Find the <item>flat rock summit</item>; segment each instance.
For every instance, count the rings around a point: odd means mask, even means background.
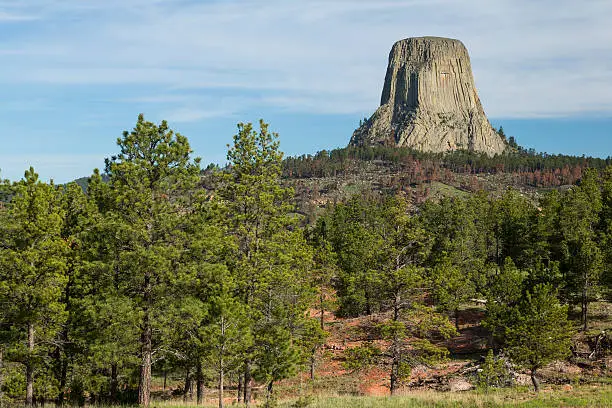
[[[391,50],[380,106],[374,114],[353,133],[350,145],[381,145],[403,147],[432,152],[444,152],[462,149],[486,153],[491,156],[501,153],[506,149],[506,141],[497,134],[486,117],[475,87],[468,51],[460,40],[436,37],[417,37],[402,40],[395,43]]]

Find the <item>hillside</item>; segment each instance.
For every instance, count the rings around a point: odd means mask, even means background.
[[[498,196],[510,186],[535,199],[552,189],[565,189],[579,181],[584,169],[591,168],[602,170],[612,163],[611,157],[607,159],[538,153],[517,146],[514,151],[494,157],[466,151],[459,151],[442,154],[426,153],[406,148],[370,147],[351,147],[286,158],[283,163],[283,177],[286,183],[295,189],[299,206],[302,212],[309,215],[309,219],[329,202],[340,202],[355,194],[392,194],[401,193],[418,205],[431,198],[436,199],[443,197],[461,196],[483,190]]]

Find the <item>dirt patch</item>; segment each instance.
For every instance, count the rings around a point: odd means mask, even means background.
[[[388,373],[379,367],[374,368],[370,369],[363,372],[360,377],[361,382],[359,388],[360,394],[367,396],[385,396],[390,395]]]
[[[486,350],[487,344],[487,340],[486,340],[488,332],[484,328],[479,325],[463,328],[462,328],[458,336],[452,338],[444,343],[451,353],[455,355],[475,354]]]

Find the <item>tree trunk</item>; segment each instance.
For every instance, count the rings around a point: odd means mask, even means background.
[[[116,363],[112,363],[111,366],[111,370],[109,396],[111,402],[113,403],[117,403],[118,399],[118,364]]]
[[[242,388],[243,381],[243,377],[240,373],[238,376],[237,393],[237,402],[239,405],[242,401],[242,393],[243,389]]]
[[[457,308],[456,307],[454,311],[455,315],[455,326],[458,333],[459,331],[459,309]]]
[[[223,315],[220,320],[221,342],[220,346],[219,361],[219,367],[218,365],[219,373],[218,390],[219,408],[223,408],[224,386],[224,361],[226,326],[226,320]]]
[[[399,321],[401,305],[401,295],[397,292],[394,297],[394,305],[393,309],[394,309],[393,317],[393,321],[397,322],[398,321]]]
[[[141,336],[141,364],[138,394],[138,404],[147,408],[150,404],[151,378],[152,352],[152,331],[150,319],[150,308],[152,301],[152,286],[150,273],[146,272],[144,278],[144,284],[143,288],[144,298],[143,318]]]
[[[541,391],[540,390],[540,387],[539,382],[536,376],[536,369],[532,369],[531,372],[531,379],[534,387],[534,391],[537,392]]]
[[[581,316],[581,319],[583,326],[582,330],[585,331],[587,330],[588,308],[588,296],[586,284],[585,285],[582,294]]]
[[[366,315],[369,316],[372,314],[371,304],[370,300],[370,296],[368,291],[366,287],[365,295],[366,305]]]
[[[273,380],[272,380],[268,383],[266,397],[267,402],[267,406],[270,406],[273,395]]]
[[[163,391],[166,391],[167,385],[167,372],[165,369],[163,372]]]
[[[69,359],[66,352],[66,348],[69,343],[69,327],[71,327],[73,315],[71,300],[71,291],[73,284],[73,279],[75,268],[73,260],[70,260],[67,273],[68,281],[65,288],[63,301],[64,301],[65,308],[68,312],[68,317],[59,336],[60,343],[57,347],[57,356],[59,368],[59,392],[56,401],[56,406],[63,406],[65,397],[68,367],[68,361]]]
[[[243,383],[244,391],[243,400],[244,404],[248,407],[250,406],[251,398],[251,380],[250,361],[247,361],[245,365],[244,380],[244,385]]]
[[[399,346],[398,341],[396,337],[394,337],[392,347],[392,361],[390,379],[390,390],[391,396],[395,395],[397,387],[399,370],[399,358],[398,354]],[[393,315],[393,321],[398,322],[400,317],[401,301],[401,296],[398,291],[394,296]]]
[[[1,345],[0,346],[0,408],[4,408],[4,404],[3,402],[4,398],[3,391],[3,384],[4,380],[3,373],[3,351],[4,351]]]
[[[145,313],[141,338],[141,364],[138,394],[138,404],[147,408],[150,404],[151,378],[152,352],[152,335],[149,317],[149,311],[145,309]]]
[[[188,400],[191,393],[192,385],[192,380],[189,366],[186,371],[183,394],[183,400],[186,401]]]
[[[197,365],[196,366],[196,391],[197,405],[201,405],[203,403],[204,395],[204,381],[201,361],[198,361]]]
[[[311,354],[310,363],[310,378],[311,380],[315,380],[315,373],[316,353],[316,347],[313,347]]]
[[[325,323],[324,318],[324,314],[325,310],[324,305],[324,294],[322,289],[321,288],[320,297],[320,326],[321,330],[324,330]]]
[[[224,395],[224,375],[223,362],[221,359],[221,366],[219,372],[218,392],[219,404],[219,408],[224,408],[224,399],[223,401]]]
[[[394,354],[391,368],[390,383],[390,392],[391,396],[394,396],[396,392],[397,388],[398,381],[399,363],[397,356]]]
[[[27,337],[28,355],[26,365],[26,406],[30,406],[30,407],[34,405],[34,376],[33,357],[35,342],[35,335],[34,326],[32,323],[28,323],[28,330]]]
[[[65,394],[67,379],[67,370],[68,362],[65,357],[61,362],[59,392],[56,402],[56,406],[60,407],[64,404]]]

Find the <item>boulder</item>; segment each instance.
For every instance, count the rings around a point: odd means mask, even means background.
[[[459,392],[466,391],[470,390],[474,388],[474,386],[464,378],[462,377],[454,377],[449,379],[449,390],[452,392]]]

